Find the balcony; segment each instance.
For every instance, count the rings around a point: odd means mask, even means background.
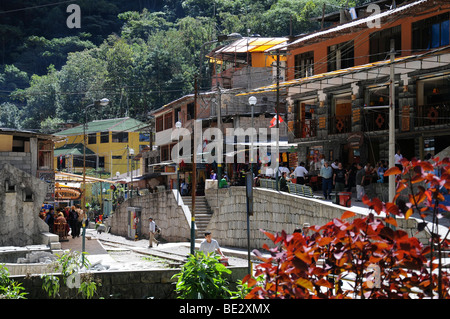
[[[416,107],[415,124],[416,127],[431,126],[441,125],[450,123],[449,118],[450,120],[450,101],[446,101],[448,102],[443,102],[435,104],[423,105]]]
[[[333,116],[329,117],[329,134],[337,134],[350,133],[352,129],[351,125],[352,125],[351,119],[351,115],[346,115],[344,116]]]

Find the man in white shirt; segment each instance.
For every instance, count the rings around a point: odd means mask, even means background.
[[[305,180],[304,178],[308,173],[304,166],[304,162],[301,162],[296,168],[293,173],[293,174],[296,179],[296,183],[299,184],[305,184]]]
[[[212,238],[211,232],[206,232],[205,235],[205,239],[201,242],[200,247],[200,251],[201,251],[206,255],[211,254],[209,253],[214,253],[217,251],[223,257],[225,257],[221,250],[219,245],[217,241],[213,239]]]
[[[397,150],[396,154],[394,155],[395,163],[394,162],[395,166],[397,166],[401,171],[403,168],[403,167],[401,163],[401,161],[403,158],[402,154],[401,154],[400,150]]]
[[[159,243],[160,242],[155,239],[156,227],[156,223],[154,222],[152,217],[150,217],[149,220],[149,248],[151,248],[153,247],[153,243],[154,241],[157,245],[158,247]]]

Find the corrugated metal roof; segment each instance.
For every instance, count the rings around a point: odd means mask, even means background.
[[[382,12],[378,14],[371,15],[367,17],[356,20],[334,27],[325,30],[312,33],[298,39],[288,44],[284,45],[279,45],[275,48],[279,49],[286,48],[292,46],[301,44],[303,42],[328,35],[330,35],[333,33],[341,31],[366,24],[367,25],[375,20],[379,19],[380,20],[384,18],[398,14],[406,10],[431,1],[429,0],[420,0],[392,9]]]
[[[55,157],[59,157],[60,155],[64,156],[69,155],[83,155],[83,144],[81,143],[77,143],[75,144],[67,144],[61,147],[54,150],[54,155]],[[94,155],[95,153],[87,147],[86,148],[86,155]]]
[[[126,131],[130,132],[134,131],[138,131],[149,125],[138,120],[127,117],[125,118],[120,118],[100,120],[93,121],[86,124],[86,134],[108,131]],[[55,133],[55,135],[62,136],[78,135],[83,134],[83,124],[75,127]]]
[[[396,66],[396,75],[405,72],[410,72],[418,68],[426,69],[440,66],[448,64],[450,60],[450,57],[446,56],[444,58],[443,54],[450,55],[450,46],[444,46],[446,47],[439,48],[432,51],[423,53],[421,54],[395,58],[393,63],[394,65],[413,62],[423,60],[424,64],[418,67],[413,65],[409,67],[405,65],[401,66]],[[318,81],[331,79],[332,78],[354,74],[360,72],[367,72],[373,69],[381,68],[390,66],[391,64],[390,60],[382,60],[384,61],[379,61],[338,70],[319,74],[307,77],[290,80],[279,83],[279,88],[286,88],[311,83]],[[238,94],[235,96],[240,96],[268,92],[273,92],[277,90],[277,84],[273,84],[266,86],[257,88],[248,92]],[[431,60],[435,56],[440,55],[440,56]],[[378,74],[374,76],[381,76]],[[334,85],[332,82],[330,86]],[[325,84],[322,86],[329,86]]]
[[[284,37],[272,37],[268,38],[258,37],[246,37],[235,41],[230,44],[219,49],[215,51],[215,54],[226,53],[235,53],[258,52],[264,52],[272,47],[283,43],[287,43],[288,38]]]

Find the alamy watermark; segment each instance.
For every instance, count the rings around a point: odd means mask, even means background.
[[[268,164],[268,167],[275,169],[277,166],[277,154],[279,150],[279,146],[276,141],[279,140],[279,128],[255,128],[251,127],[246,129],[240,128],[225,128],[225,135],[219,128],[211,127],[202,132],[202,120],[194,121],[193,136],[191,131],[186,128],[177,128],[172,130],[170,140],[166,137],[159,139],[157,134],[156,143],[160,145],[176,142],[171,151],[171,159],[178,164],[182,162],[187,163],[193,163],[192,153],[192,148],[196,154],[195,163],[219,164],[226,163],[255,163]],[[245,156],[248,151],[248,158]]]
[[[71,4],[67,7],[66,12],[68,13],[72,13],[67,17],[66,22],[67,27],[72,29],[75,28],[81,28],[81,9],[79,5],[75,4]]]

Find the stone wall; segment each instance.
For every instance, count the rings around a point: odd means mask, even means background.
[[[95,280],[99,280],[101,284],[98,288],[96,298],[102,297],[106,299],[139,299],[152,297],[156,299],[176,299],[175,286],[176,279],[171,279],[173,275],[179,273],[180,269],[173,269],[152,270],[130,271],[107,271],[91,272]],[[39,276],[11,276],[12,279],[22,284],[28,294],[26,299],[42,299],[49,298],[42,289],[42,278]],[[235,290],[234,282],[243,279],[247,273],[247,267],[227,267],[233,272],[226,277],[232,285]],[[66,286],[62,285],[60,291],[60,298],[64,299],[69,298],[82,298],[77,293],[77,289],[70,289]],[[62,277],[60,281],[62,284]]]
[[[31,166],[32,168],[31,157],[31,153],[21,152],[0,152],[0,163],[8,163],[15,166],[15,167],[24,171],[30,174],[32,173]]]
[[[0,166],[0,246],[23,246],[41,243],[41,233],[48,231],[48,226],[43,220],[39,218],[39,212],[47,192],[48,184],[37,178],[32,176],[24,171],[13,166],[7,163]]]
[[[177,197],[172,189],[167,191],[153,193],[128,199],[122,203],[118,209],[106,220],[106,224],[111,227],[111,233],[121,236],[128,237],[128,224],[127,207],[141,207],[141,229],[142,237],[148,238],[148,218],[152,217],[155,222],[162,230],[161,235],[164,240],[175,242],[178,241],[190,241],[190,221],[191,217],[189,209],[186,205],[182,205],[181,195],[179,199],[181,205],[177,205]]]
[[[339,206],[322,200],[303,197],[261,188],[254,188],[254,214],[250,218],[250,243],[251,249],[261,249],[264,243],[271,246],[271,242],[259,229],[263,229],[273,233],[284,230],[289,233],[293,232],[295,228],[305,223],[312,225],[323,225],[335,218],[339,218],[348,208]],[[226,189],[206,190],[206,198],[214,213],[207,229],[213,233],[213,237],[217,239],[222,246],[239,247],[247,247],[247,218],[246,211],[247,207],[245,187],[233,187]],[[413,219],[406,220],[402,219],[397,219],[400,229],[405,229],[411,236],[417,233],[417,221]],[[417,235],[426,239],[426,234],[422,232]]]

